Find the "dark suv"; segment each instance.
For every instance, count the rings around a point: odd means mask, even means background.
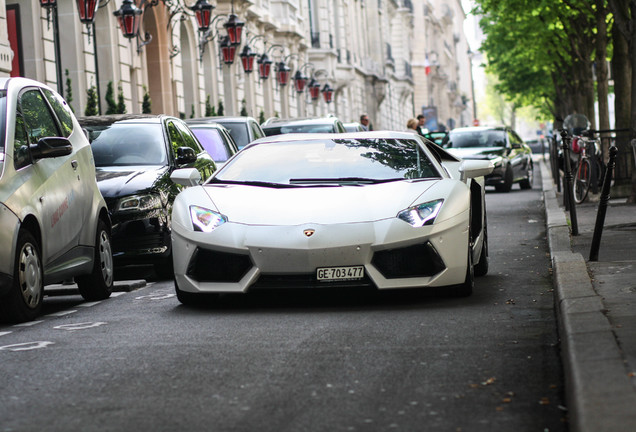
[[[291,133],[344,133],[346,130],[342,122],[336,117],[332,116],[316,118],[284,119],[277,119],[279,118],[270,119],[261,125],[264,133],[268,136]]]
[[[442,142],[442,146],[454,155],[463,159],[490,159],[495,167],[492,173],[485,177],[486,185],[494,186],[498,192],[510,192],[513,183],[519,183],[521,189],[531,189],[533,180],[533,169],[532,152],[529,146],[525,144],[515,131],[505,125],[496,127],[464,127],[451,130]]]

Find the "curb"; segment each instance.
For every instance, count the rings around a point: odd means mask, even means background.
[[[587,263],[581,254],[571,252],[570,233],[565,212],[559,206],[549,169],[543,159],[540,160],[546,218],[546,230],[552,263],[556,310],[561,342],[561,351],[564,371],[566,400],[568,406],[570,430],[574,432],[596,432],[601,431],[632,432],[636,423],[636,396],[631,385],[625,378],[625,369],[622,355],[610,323],[605,315],[602,299],[595,291],[588,270]]]

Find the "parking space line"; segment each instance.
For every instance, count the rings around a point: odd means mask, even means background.
[[[67,311],[62,311],[46,315],[48,317],[59,317],[69,315],[74,313],[78,311],[76,310],[65,310]]]

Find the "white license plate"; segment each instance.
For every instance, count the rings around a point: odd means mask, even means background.
[[[344,267],[337,267],[317,268],[317,280],[320,281],[349,280],[353,280],[360,279],[364,277],[364,266],[348,266]]]

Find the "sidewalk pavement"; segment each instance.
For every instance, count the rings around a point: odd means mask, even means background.
[[[574,432],[631,432],[636,431],[636,204],[627,204],[625,199],[610,199],[606,213],[597,261],[589,261],[590,251],[597,214],[599,195],[593,196],[576,207],[579,235],[571,236],[569,222],[571,212],[565,212],[562,197],[553,181],[548,163],[541,158],[540,162],[545,206],[547,235],[552,263],[555,297],[565,381],[570,430]]]

